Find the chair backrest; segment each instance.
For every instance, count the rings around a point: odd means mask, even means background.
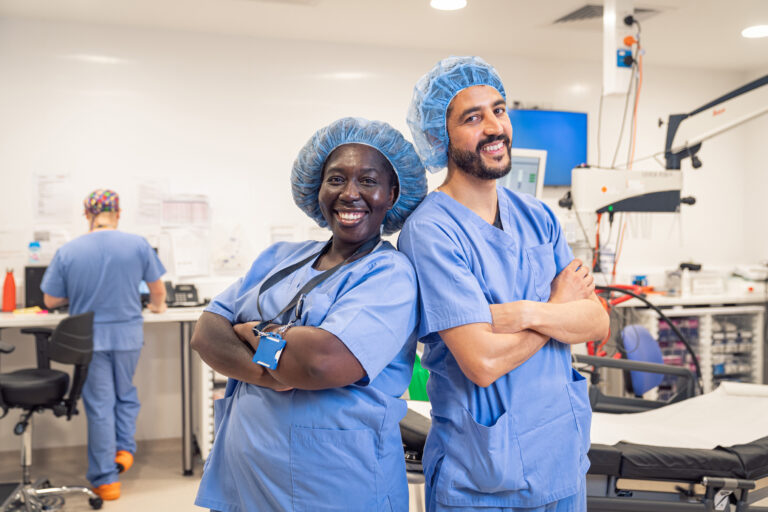
[[[622,330],[622,341],[624,350],[628,360],[663,364],[663,356],[657,341],[652,336],[646,328],[640,325],[629,325]],[[659,385],[664,380],[664,375],[645,372],[630,371],[631,378],[632,390],[637,396],[641,396],[648,391]]]
[[[48,343],[47,352],[48,358],[57,362],[79,366],[86,366],[90,363],[93,353],[93,326],[94,312],[89,312],[82,314],[68,317],[61,321],[52,334]]]
[[[64,403],[64,407],[53,411],[57,416],[66,415],[68,419],[77,413],[77,402],[81,395],[84,383],[87,377],[89,364],[93,354],[93,326],[94,312],[89,312],[82,314],[68,317],[60,322],[50,337],[47,348],[48,359],[67,364],[71,364],[75,366],[71,382],[69,394]]]

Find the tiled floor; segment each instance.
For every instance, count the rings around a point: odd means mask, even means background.
[[[195,468],[195,475],[190,477],[181,476],[181,440],[176,439],[144,442],[140,442],[133,467],[122,476],[121,499],[105,502],[102,510],[113,512],[150,512],[161,511],[200,512],[204,510],[193,505],[202,469],[199,463]],[[36,450],[33,454],[33,480],[39,477],[47,477],[53,485],[89,485],[84,476],[87,465],[85,446],[52,450]],[[0,452],[0,482],[18,481],[20,476],[19,456],[17,452]],[[74,512],[85,512],[91,510],[85,497],[73,496],[68,498],[64,510]]]

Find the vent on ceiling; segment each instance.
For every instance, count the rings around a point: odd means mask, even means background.
[[[553,23],[555,24],[581,22],[592,22],[595,20],[602,20],[603,14],[603,5],[587,4],[558,19]],[[637,20],[641,22],[661,12],[657,9],[643,8],[634,8],[634,14]]]

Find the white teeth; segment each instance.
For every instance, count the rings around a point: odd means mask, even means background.
[[[504,144],[502,140],[497,143],[492,145],[488,145],[483,148],[484,151],[496,151],[502,148]]]
[[[364,213],[362,212],[338,212],[339,217],[343,220],[346,221],[354,221],[358,220],[363,217]]]

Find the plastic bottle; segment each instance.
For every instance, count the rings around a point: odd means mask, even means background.
[[[28,263],[31,265],[40,265],[40,258],[41,246],[39,241],[34,241],[29,243],[28,248]]]
[[[2,312],[13,312],[16,307],[16,291],[15,282],[12,269],[7,269],[5,278],[4,280],[3,289]]]
[[[680,289],[680,297],[687,297],[690,295],[691,287],[691,281],[690,270],[687,268],[683,268],[681,272]]]

